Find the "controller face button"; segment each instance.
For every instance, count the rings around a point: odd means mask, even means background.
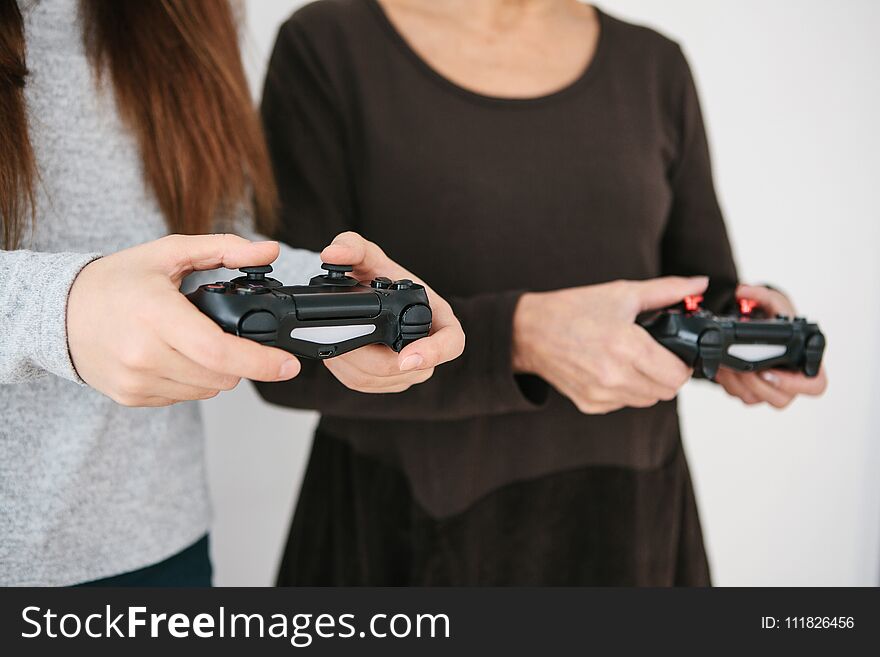
[[[388,289],[393,285],[392,280],[386,277],[377,277],[371,281],[371,287],[375,289]]]
[[[413,285],[413,281],[409,279],[402,279],[400,280],[394,281],[391,287],[395,290],[403,290],[410,289]]]
[[[218,293],[222,293],[226,291],[226,286],[221,283],[214,284],[209,284],[204,286],[204,289],[210,292]]]

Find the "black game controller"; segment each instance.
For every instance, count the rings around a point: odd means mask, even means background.
[[[187,296],[192,303],[227,332],[265,344],[275,346],[298,356],[319,359],[331,358],[369,344],[384,344],[399,352],[408,344],[430,333],[432,314],[424,287],[408,279],[393,281],[385,277],[376,278],[367,286],[346,275],[353,267],[323,264],[327,274],[313,277],[307,286],[287,286],[265,275],[273,271],[271,266],[241,268],[245,275],[226,282],[203,285]]]
[[[736,307],[726,314],[717,316],[701,307],[702,295],[685,297],[682,303],[662,310],[641,314],[637,320],[655,339],[695,369],[695,375],[714,379],[720,366],[743,372],[761,371],[772,368],[800,371],[810,378],[818,374],[825,346],[825,339],[818,326],[801,317],[790,318],[786,316],[768,317],[756,302],[750,299],[738,299]]]

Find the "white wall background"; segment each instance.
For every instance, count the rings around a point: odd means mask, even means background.
[[[683,44],[697,77],[712,143],[717,185],[745,280],[775,282],[791,293],[802,312],[820,320],[830,342],[826,360],[832,385],[821,400],[800,400],[784,412],[746,407],[704,384],[690,384],[681,397],[684,429],[716,585],[877,585],[880,572],[880,248],[880,47],[880,1],[850,0],[830,4],[816,0],[664,0],[608,0],[600,6],[617,16],[655,27]],[[217,585],[270,585],[307,457],[315,414],[273,408],[261,402],[249,384],[244,386],[205,405],[209,439],[209,469],[217,515],[213,547]],[[279,23],[302,2],[295,0],[247,0],[249,40],[245,54],[256,94]]]

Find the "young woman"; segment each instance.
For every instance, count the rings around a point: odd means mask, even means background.
[[[693,79],[678,45],[650,30],[619,21],[575,0],[323,0],[298,11],[281,29],[270,66],[262,108],[284,208],[280,236],[297,236],[313,247],[344,228],[368,231],[423,271],[449,297],[469,336],[465,354],[427,383],[392,399],[370,399],[344,390],[331,375],[346,372],[344,362],[311,367],[291,383],[260,385],[263,395],[274,402],[318,408],[323,412],[279,580],[282,584],[340,584],[701,585],[710,582],[697,511],[681,443],[674,397],[693,373],[633,323],[637,313],[704,292],[709,275],[715,282],[706,302],[728,283],[731,293],[738,277],[712,181],[707,144]],[[820,394],[825,381],[777,371],[761,377],[724,372],[718,378],[723,388],[746,401],[785,406],[796,394]],[[775,310],[792,314],[788,299],[766,287],[740,290]]]
[[[261,230],[271,230],[276,198],[266,150],[241,66],[233,10],[225,1],[0,0],[0,216],[4,251],[0,251],[0,585],[64,585],[89,582],[150,585],[211,583],[207,546],[209,512],[202,450],[203,434],[198,405],[174,403],[211,397],[246,378],[274,381],[296,376],[299,362],[285,352],[227,335],[189,304],[178,289],[185,275],[197,270],[267,264],[279,257],[279,244],[227,235],[199,235],[221,228],[255,237],[252,215]],[[461,353],[464,336],[447,303],[432,293],[436,332],[398,354],[376,347],[347,355],[342,384],[367,392],[399,391],[430,377],[436,365]],[[321,254],[329,262],[353,264],[358,276],[408,274],[371,243],[348,232]],[[319,268],[319,255],[282,246],[277,266],[279,279],[305,280]]]

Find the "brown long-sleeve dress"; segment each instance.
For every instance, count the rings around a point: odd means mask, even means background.
[[[322,416],[279,578],[281,584],[555,584],[701,585],[710,582],[697,510],[682,448],[675,402],[599,416],[582,415],[569,400],[538,378],[514,375],[511,366],[512,315],[522,291],[536,291],[671,274],[710,274],[716,281],[735,282],[737,273],[713,186],[707,142],[693,79],[678,45],[656,33],[600,13],[600,38],[593,60],[577,80],[559,92],[533,99],[497,99],[467,91],[439,75],[408,46],[374,0],[323,0],[299,10],[280,30],[265,86],[262,113],[282,199],[282,240],[318,250],[343,229],[361,231],[450,300],[468,335],[464,356],[437,369],[433,379],[398,395],[367,395],[346,390],[320,363],[304,363],[303,373],[291,382],[259,385],[262,396],[274,403],[321,410]],[[547,340],[563,327],[547,326]]]

